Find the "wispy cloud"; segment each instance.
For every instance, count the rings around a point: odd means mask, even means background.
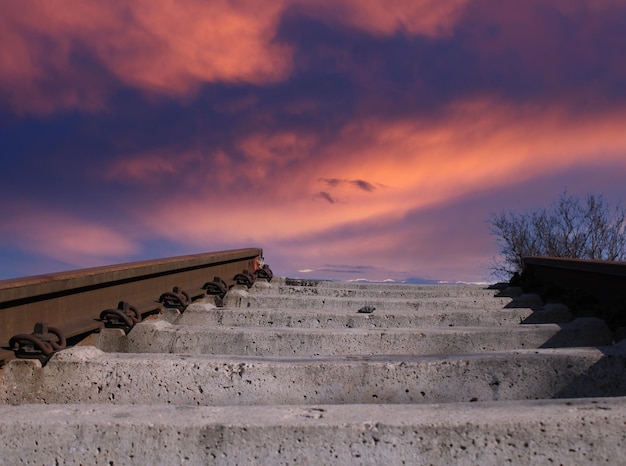
[[[334,198],[328,193],[323,191],[322,191],[318,193],[316,197],[326,200],[328,203],[333,204],[336,202]]]
[[[376,190],[374,184],[364,180],[349,180],[333,178],[323,178],[319,180],[326,184],[330,187],[335,188],[348,185],[348,186],[352,186],[364,191],[368,192],[372,192]]]
[[[331,264],[326,264],[317,270],[322,272],[326,272],[346,274],[355,274],[359,275],[375,269],[375,267],[368,265],[353,265],[337,264],[339,265]]]
[[[137,254],[141,249],[141,245],[127,229],[108,226],[104,224],[78,217],[64,211],[56,212],[34,206],[21,205],[19,209],[14,209],[6,212],[6,223],[0,227],[0,235],[6,242],[8,238],[16,246],[33,253],[38,253],[59,261],[79,267],[84,267],[101,264],[108,261],[121,261],[125,258]]]
[[[417,34],[432,37],[437,37],[450,34],[469,0],[451,0],[444,2],[433,0],[416,0],[409,2],[402,0],[320,0],[312,2],[304,0],[296,3],[304,13],[322,19],[365,30],[376,35],[391,35],[400,31],[411,34]]]

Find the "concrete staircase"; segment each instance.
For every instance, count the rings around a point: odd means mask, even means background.
[[[602,321],[588,317],[575,320],[563,305],[541,303],[538,297],[510,288],[500,292],[477,286],[445,285],[426,286],[357,284],[276,279],[270,284],[258,281],[250,290],[240,286],[227,293],[224,307],[216,308],[211,299],[191,304],[183,313],[167,309],[157,318],[140,323],[126,336],[122,330],[106,329],[81,344],[56,354],[44,368],[35,360],[13,360],[2,372],[0,383],[0,464],[499,464],[619,464],[623,461],[626,409],[626,345],[613,343],[613,335]]]

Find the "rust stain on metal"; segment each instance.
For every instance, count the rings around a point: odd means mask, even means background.
[[[180,310],[181,312],[192,302],[192,298],[190,296],[186,291],[179,287],[174,287],[172,291],[164,292],[159,298],[158,302],[167,308],[174,308]]]
[[[107,328],[122,328],[127,333],[133,328],[135,324],[142,321],[142,316],[138,309],[125,301],[120,301],[116,309],[105,309],[100,314],[99,320],[102,321]]]
[[[10,338],[9,343],[9,348],[14,351],[17,357],[26,358],[34,358],[39,359],[43,362],[47,361],[52,354],[66,347],[66,339],[64,333],[60,329],[48,326],[47,322],[39,322],[35,324],[33,332],[29,334],[18,334]]]

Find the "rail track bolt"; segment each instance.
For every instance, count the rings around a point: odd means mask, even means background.
[[[215,296],[214,297],[216,307],[223,307],[224,303],[224,298],[228,291],[228,287],[225,281],[220,278],[219,276],[215,276],[213,281],[205,283],[202,288],[206,290],[207,295]]]
[[[228,287],[224,281],[219,276],[215,276],[213,281],[205,283],[202,288],[205,289],[207,294],[219,297],[222,300],[228,291]]]
[[[273,277],[273,273],[268,264],[264,264],[261,268],[255,270],[254,275],[257,279],[263,279],[267,281],[268,282],[270,282]]]
[[[173,308],[177,309],[182,313],[185,309],[191,302],[191,299],[188,293],[178,287],[174,287],[172,292],[166,292],[162,294],[157,302],[161,303],[164,307],[169,308]]]
[[[235,275],[233,279],[237,285],[243,285],[249,288],[254,284],[255,279],[253,275],[246,269],[245,269],[240,273]]]
[[[39,322],[35,324],[33,333],[29,334],[19,334],[10,338],[9,343],[9,348],[15,352],[16,357],[20,358],[39,359],[43,366],[54,353],[66,347],[66,339],[63,333],[60,329],[53,327],[49,327],[46,322]]]
[[[122,328],[126,334],[133,328],[135,324],[141,322],[142,317],[138,310],[127,302],[123,301],[119,301],[117,309],[106,309],[101,312],[99,320],[102,321],[107,328]]]

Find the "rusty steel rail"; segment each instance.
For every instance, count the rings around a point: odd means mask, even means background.
[[[263,252],[261,248],[248,248],[121,264],[0,281],[0,347],[7,347],[11,337],[17,334],[31,333],[36,322],[45,322],[54,327],[62,330],[67,338],[98,330],[103,324],[97,320],[103,310],[117,307],[124,300],[144,314],[157,311],[162,305],[157,302],[163,293],[171,292],[174,287],[179,287],[193,297],[204,295],[203,285],[219,276],[229,285],[233,284],[235,276],[245,270],[254,271],[257,258],[261,257]],[[0,364],[14,355],[12,351],[0,349]]]
[[[524,268],[521,279],[521,284],[525,290],[537,292],[547,301],[561,301],[566,303],[576,316],[592,316],[604,319],[613,330],[622,327],[626,327],[626,262],[605,261],[557,258],[551,257],[525,257],[524,262]]]

